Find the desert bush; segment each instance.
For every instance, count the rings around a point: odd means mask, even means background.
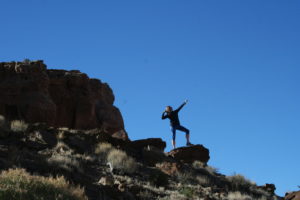
[[[95,151],[95,153],[102,156],[106,157],[110,150],[112,150],[114,147],[109,143],[100,143],[96,146]]]
[[[249,191],[252,186],[256,184],[254,183],[253,183],[242,175],[238,174],[232,176],[228,176],[226,177],[229,182],[231,183],[232,189],[232,190],[236,191],[234,190],[240,190],[245,191],[243,190]]]
[[[66,170],[70,172],[77,171],[82,172],[81,164],[80,163],[84,161],[82,159],[85,157],[74,153],[74,150],[73,150],[67,145],[63,142],[58,142],[56,146],[54,147],[54,151],[51,156],[51,157],[47,159],[47,162],[52,166],[57,169],[58,168]]]
[[[57,178],[37,176],[31,175],[23,169],[10,169],[6,171],[3,171],[0,175],[0,199],[3,200],[53,200],[87,200],[87,199],[82,188],[73,186],[68,183],[63,177],[57,177]]]
[[[189,199],[193,199],[193,197],[195,193],[194,189],[190,187],[183,187],[179,189],[179,193],[184,195],[185,196]]]
[[[17,132],[23,132],[27,130],[28,126],[28,124],[27,124],[22,120],[14,120],[10,122],[12,123],[11,124],[10,127],[12,131]]]
[[[191,172],[179,172],[178,174],[177,172],[177,177],[180,182],[180,183],[187,184],[198,184],[195,178],[195,174]]]
[[[229,200],[253,200],[251,199],[253,198],[248,195],[242,194],[239,192],[229,192],[227,198]]]
[[[64,169],[70,172],[71,172],[75,171],[73,170],[82,171],[80,163],[76,158],[74,155],[68,155],[56,154],[52,154],[52,156],[47,160],[49,164],[54,166],[57,167]]]
[[[200,162],[202,161],[194,161],[192,165],[195,169],[204,169],[212,175],[214,175],[218,173],[218,169],[211,166],[205,165],[207,164]]]
[[[212,185],[210,178],[204,175],[197,175],[196,178],[197,182],[202,186],[203,186],[207,187]]]
[[[107,156],[107,162],[110,163],[113,169],[117,169],[127,173],[134,173],[137,168],[137,164],[135,160],[131,157],[127,155],[124,151],[116,149],[111,149],[113,150],[110,150]]]
[[[242,194],[241,192],[237,191],[235,192],[229,192],[227,198],[225,199],[230,200],[266,200],[269,198],[262,196],[264,197],[256,198],[252,196],[250,196],[246,194]]]

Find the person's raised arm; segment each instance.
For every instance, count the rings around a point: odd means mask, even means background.
[[[176,112],[178,112],[187,104],[188,100],[185,100],[183,104],[176,109]]]

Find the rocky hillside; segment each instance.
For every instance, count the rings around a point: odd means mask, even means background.
[[[210,158],[209,150],[202,145],[197,145],[175,149],[170,152],[163,152],[167,144],[159,138],[150,138],[142,140],[130,141],[124,129],[122,117],[118,109],[113,106],[114,96],[108,85],[94,79],[90,79],[84,74],[78,71],[48,70],[42,61],[30,62],[20,62],[0,63],[0,171],[0,199],[6,200],[11,199],[47,199],[132,200],[150,200],[154,199],[169,200],[276,200],[281,198],[275,195],[276,186],[272,184],[258,186],[241,175],[226,176],[221,174],[208,164]],[[291,200],[299,198],[299,193],[291,193],[285,198]]]
[[[271,184],[264,186],[258,186],[240,175],[227,177],[219,173],[213,168],[207,165],[209,158],[209,151],[201,145],[179,148],[164,154],[166,143],[158,138],[133,141],[118,139],[99,129],[85,130],[79,130],[64,128],[54,128],[42,123],[32,124],[26,124],[20,121],[6,122],[2,117],[0,133],[0,168],[2,173],[9,169],[19,168],[24,169],[30,174],[45,177],[63,176],[70,184],[84,188],[86,197],[91,200],[126,199],[208,199],[212,200],[223,199],[268,199],[280,199],[274,194],[275,186]],[[5,189],[0,183],[0,195]]]

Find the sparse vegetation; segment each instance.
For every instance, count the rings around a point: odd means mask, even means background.
[[[12,122],[11,120],[11,125],[10,127],[12,131],[17,132],[23,132],[27,130],[28,126],[28,124],[27,124],[22,120],[13,120]]]
[[[71,185],[63,177],[51,178],[53,177],[48,178],[40,176],[33,176],[28,173],[23,169],[10,169],[7,171],[3,171],[0,176],[0,199],[3,200],[53,200],[53,199],[60,200],[87,200],[83,189],[79,187],[75,187]]]
[[[190,199],[192,199],[195,193],[194,189],[190,187],[182,187],[181,189],[180,187],[179,193],[184,195],[185,196]]]
[[[100,161],[105,162],[107,158],[108,153],[113,149],[113,146],[109,143],[100,143],[96,146],[95,150],[95,154],[97,154]]]
[[[267,200],[268,198],[263,196],[259,198],[256,198],[251,196],[247,194],[242,194],[241,192],[237,191],[235,192],[229,192],[227,198],[225,199],[230,200]]]
[[[112,166],[114,169],[118,169],[124,172],[129,173],[134,173],[137,168],[137,164],[135,160],[131,157],[127,155],[124,151],[116,149],[111,149],[113,150],[110,150],[107,156],[107,162],[109,162]]]
[[[109,143],[99,143],[95,148],[95,154],[98,155],[99,160],[105,164],[109,163],[113,169],[117,169],[123,172],[128,173],[134,173],[137,168],[137,164],[135,160],[131,157],[127,155],[124,151],[117,149],[114,147]]]
[[[211,166],[205,164],[200,161],[194,161],[192,165],[195,169],[204,169],[208,172],[213,175],[217,173],[218,173],[218,169]]]
[[[241,174],[237,174],[232,176],[229,176],[225,177],[230,181],[232,188],[233,191],[242,190],[240,191],[249,190],[251,187],[252,186],[256,184],[252,182],[246,178],[242,175]]]
[[[81,164],[83,160],[82,157],[84,157],[74,153],[74,152],[71,148],[64,143],[59,141],[55,148],[55,152],[51,155],[51,157],[47,159],[47,162],[51,165],[56,168],[60,168],[69,171],[69,172],[78,171],[82,172]]]
[[[200,185],[208,187],[208,186],[212,185],[211,181],[210,180],[207,176],[203,175],[197,175],[195,178]]]

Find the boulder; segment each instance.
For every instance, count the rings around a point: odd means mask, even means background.
[[[284,200],[300,200],[300,191],[295,191],[297,192],[286,193],[285,198],[284,196]]]
[[[164,141],[160,138],[150,138],[146,139],[136,140],[131,142],[131,146],[136,149],[141,149],[141,150],[145,148],[149,149],[156,150],[163,152],[166,146],[166,142]]]
[[[200,161],[206,164],[210,158],[209,154],[209,150],[202,145],[192,145],[194,146],[186,147],[182,147],[174,149],[167,153],[168,156],[173,158],[178,161],[180,161],[184,163],[192,163],[195,161]]]
[[[124,140],[128,139],[127,133],[124,129],[124,124],[122,116],[118,108],[113,105],[114,101],[114,96],[112,91],[108,84],[104,83],[96,79],[91,79],[85,74],[77,70],[65,71],[67,70],[48,70],[46,65],[41,60],[37,61],[26,61],[22,62],[4,62],[0,63],[0,115],[3,115],[6,119],[11,120],[21,119],[29,123],[44,122],[51,126],[58,127],[66,127],[74,129],[90,129],[99,128],[110,134],[120,133]]]

